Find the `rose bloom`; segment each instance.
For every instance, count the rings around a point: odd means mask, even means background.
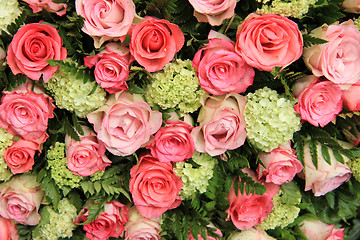
[[[128,215],[129,221],[126,223],[125,228],[125,235],[124,239],[127,240],[161,240],[160,231],[161,231],[161,227],[160,220],[158,219],[150,218],[146,218],[142,216],[136,208],[134,205],[130,210]]]
[[[173,59],[175,55],[182,47],[185,40],[184,35],[180,29],[176,24],[173,24],[166,20],[153,18],[154,17],[145,16],[144,20],[134,26],[130,32],[130,36],[131,40],[129,44],[131,54],[134,56],[135,60],[149,72],[154,72],[163,69],[163,67]]]
[[[0,47],[0,65],[2,65],[6,57],[6,53],[2,47]]]
[[[104,211],[101,212],[94,221],[87,224],[83,225],[83,229],[86,233],[86,238],[93,240],[105,240],[111,237],[117,238],[123,233],[125,224],[128,220],[128,213],[129,211],[126,206],[117,201],[110,202],[106,202],[104,205]],[[86,206],[80,213],[77,219],[75,220],[75,224],[86,222],[87,218],[89,215],[89,211]]]
[[[347,128],[343,128],[342,131],[346,138],[349,142],[353,143],[354,146],[358,146],[360,143],[360,132],[356,129],[357,123],[355,123],[360,121],[356,116],[353,116],[355,122],[351,122],[349,127]],[[352,128],[352,131],[350,132],[349,128]]]
[[[16,224],[11,221],[11,220],[4,218],[0,216],[0,230],[1,228],[0,235],[0,239],[3,240],[17,240],[19,239],[19,235],[17,234],[18,230],[16,228]]]
[[[294,110],[300,114],[302,120],[310,123],[315,126],[319,126],[323,127],[335,119],[337,115],[341,112],[343,106],[342,101],[342,92],[340,87],[329,81],[319,79],[312,75],[309,75],[297,81],[294,87],[293,95],[298,99],[298,103],[294,106]]]
[[[360,14],[360,0],[344,0],[341,5],[342,9],[343,7],[345,12]]]
[[[187,123],[179,121],[179,122],[172,121],[166,120],[166,126],[159,129],[155,136],[153,141],[145,148],[151,149],[151,154],[161,162],[179,162],[191,158],[195,150],[195,146],[194,141],[190,133],[193,127]]]
[[[107,149],[109,151],[115,155],[122,156],[126,156],[132,154],[141,147],[145,147],[148,143],[154,133],[161,127],[162,121],[162,114],[157,111],[152,111],[150,106],[146,103],[140,95],[135,94],[133,95],[126,91],[122,91],[110,96],[106,103],[97,110],[87,115],[89,122],[94,124],[94,129],[97,133],[100,140],[104,142]]]
[[[95,48],[99,48],[105,41],[116,39],[115,40],[125,36],[128,32],[134,19],[135,15],[135,5],[132,0],[115,0],[111,1],[105,0],[75,0],[77,14],[84,17],[84,24],[82,31],[92,37],[94,41]]]
[[[33,11],[33,13],[36,13],[42,11],[43,9],[49,12],[53,12],[60,16],[66,14],[66,10],[67,4],[63,3],[55,3],[51,0],[22,0],[25,2],[29,4],[29,6]]]
[[[84,58],[84,64],[90,68],[95,66],[94,74],[96,82],[100,84],[101,87],[111,94],[118,92],[121,90],[126,90],[129,88],[125,81],[128,79],[130,70],[130,64],[133,60],[133,58],[130,54],[129,49],[116,43],[108,43],[105,47],[105,49],[98,54],[94,56],[88,56]]]
[[[10,181],[0,184],[0,216],[5,218],[14,220],[22,224],[27,225],[37,225],[39,222],[41,217],[38,213],[44,194],[44,193],[40,188],[40,184],[36,182],[36,176],[25,174],[14,176]]]
[[[62,47],[63,43],[62,39],[55,28],[48,24],[42,23],[30,23],[21,27],[14,36],[8,48],[7,55],[7,63],[15,75],[21,73],[25,74],[29,78],[33,80],[39,80],[42,75],[43,82],[47,82],[58,68],[51,66],[46,62],[48,59],[61,60],[65,60],[67,53],[66,47]]]
[[[276,240],[276,239],[268,235],[265,231],[259,230],[255,228],[251,228],[248,230],[234,233],[229,236],[228,240]]]
[[[318,28],[312,30],[310,34],[315,37],[327,40],[329,42],[322,44],[317,44],[307,48],[304,48],[303,56],[305,64],[312,72],[316,77],[324,76],[329,80],[338,85],[343,89],[347,88],[358,81],[360,77],[360,45],[358,44],[360,40],[360,32],[354,24],[352,20],[349,20],[338,25],[331,25],[329,26],[325,24]]]
[[[343,240],[344,234],[344,228],[340,228],[340,229],[335,228],[335,224],[327,224],[317,220],[304,220],[299,224],[300,228],[300,230],[304,233],[308,240]]]
[[[196,70],[197,75],[199,79],[199,83],[202,88],[208,92],[215,95],[220,95],[231,92],[240,93],[245,91],[253,82],[255,73],[252,67],[249,66],[235,51],[234,43],[225,39],[219,39],[215,38],[209,40],[209,43],[195,54],[193,61],[193,66]]]
[[[67,154],[66,154],[68,162],[67,166],[69,170],[73,173],[77,175],[84,176],[89,176],[99,171],[104,171],[106,167],[111,165],[111,161],[107,157],[105,154],[106,149],[104,143],[100,141],[91,129],[85,126],[82,126],[85,134],[81,136],[80,141],[76,141],[66,134],[65,142],[67,149]]]
[[[298,173],[302,171],[303,167],[301,163],[297,158],[295,154],[295,150],[291,148],[290,141],[280,145],[278,148],[277,148],[268,153],[263,153],[262,151],[259,155],[259,159],[263,163],[258,165],[257,171],[259,179],[265,177],[267,182],[271,182],[275,184],[280,185],[284,183],[289,183],[294,177]]]
[[[254,67],[260,70],[270,72],[272,68],[278,66],[285,67],[301,57],[303,48],[302,37],[296,23],[287,18],[272,14],[259,15],[252,13],[245,18],[245,19],[238,27],[236,37],[236,50],[250,66]]]
[[[165,162],[161,162],[148,153],[141,156],[140,159],[139,164],[133,166],[130,172],[130,177],[131,175],[129,186],[133,201],[136,207],[142,216],[149,218],[156,218],[161,216],[166,211],[178,207],[181,203],[181,199],[178,195],[183,185],[182,180],[174,174],[172,163]]]
[[[191,133],[194,139],[196,152],[205,152],[212,156],[219,155],[230,149],[235,149],[243,145],[246,137],[245,126],[245,122],[243,118],[243,113],[245,105],[245,98],[239,94],[233,93],[228,93],[230,94],[218,96],[203,95],[201,99],[202,108],[200,110],[198,118],[199,126],[194,128]]]
[[[237,196],[235,193],[234,187],[232,187],[229,194],[227,198],[229,201],[229,207],[226,211],[228,214],[227,220],[231,220],[236,227],[241,230],[247,230],[256,225],[259,225],[270,213],[273,207],[272,198],[276,195],[279,190],[279,185],[271,183],[265,183],[266,191],[263,195],[252,194],[246,195],[246,193],[241,193],[240,188]],[[256,174],[250,169],[244,169],[244,171],[256,181]]]
[[[222,0],[218,1],[212,0],[189,0],[190,4],[194,7],[194,15],[200,23],[201,22],[209,22],[209,24],[213,26],[217,26],[221,25],[224,20],[230,18],[234,15],[237,0]]]
[[[16,88],[11,92],[4,91],[1,99],[0,110],[0,127],[4,129],[9,133],[13,135],[19,135],[27,140],[37,141],[36,139],[40,138],[45,132],[48,126],[48,119],[54,117],[53,112],[55,106],[54,106],[50,97],[44,94],[44,90],[37,85],[33,89],[33,85],[29,80],[28,82]]]
[[[352,85],[347,89],[346,90],[342,90],[342,98],[344,107],[348,110],[352,112],[355,112],[360,111],[360,83],[358,80],[358,82]]]
[[[213,232],[217,234],[221,237],[222,237],[222,232],[211,223],[207,226],[209,227],[217,229]],[[191,230],[188,235],[188,236],[187,240],[194,240],[197,239],[193,236]],[[214,237],[210,236],[207,235],[207,240],[219,240],[219,238],[218,237]],[[199,240],[204,240],[204,238],[202,237],[200,232],[199,231],[197,238]]]
[[[341,163],[337,161],[331,149],[329,149],[331,164],[328,164],[325,160],[322,154],[321,148],[321,144],[317,143],[316,147],[318,154],[318,169],[314,166],[310,152],[309,141],[304,146],[304,164],[303,176],[305,179],[305,191],[312,190],[315,196],[321,196],[337,188],[345,182],[347,182],[351,177],[352,173],[349,167],[345,164]],[[351,148],[353,145],[347,142],[340,142],[341,145],[346,148]],[[346,163],[349,159],[344,155],[343,157]]]

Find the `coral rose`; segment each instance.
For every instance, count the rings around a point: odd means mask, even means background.
[[[54,2],[51,0],[21,0],[29,4],[29,6],[33,11],[33,13],[36,13],[42,11],[43,9],[49,12],[53,12],[60,16],[66,14],[67,3],[58,3]]]
[[[300,228],[300,230],[304,233],[308,240],[317,240],[321,239],[328,240],[342,240],[344,236],[344,228],[340,228],[340,229],[335,228],[335,224],[327,224],[322,222],[318,220],[304,220],[299,224]]]
[[[0,235],[0,239],[3,240],[17,240],[19,239],[19,235],[17,234],[18,230],[16,228],[16,224],[11,221],[11,220],[4,218],[0,216],[0,230],[1,228]]]
[[[348,110],[354,112],[360,111],[360,83],[358,80],[358,82],[352,85],[347,89],[342,91],[342,98],[344,107]]]
[[[259,15],[252,13],[238,26],[236,37],[236,50],[250,66],[254,67],[260,70],[270,72],[275,66],[285,67],[301,57],[303,48],[302,37],[296,23],[285,17],[283,17],[272,14]]]

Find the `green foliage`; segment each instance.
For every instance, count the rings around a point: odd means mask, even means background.
[[[42,183],[41,184],[40,187],[45,193],[45,198],[46,196],[48,202],[51,202],[54,206],[56,208],[61,198],[61,193],[59,188],[52,177],[50,172],[44,169],[42,169],[37,176],[37,181]]]
[[[301,72],[297,72],[289,71],[289,69],[280,67],[275,67],[271,73],[274,77],[274,79],[279,79],[284,88],[286,96],[290,99],[293,99],[292,92],[290,86],[297,80],[307,75]]]
[[[354,219],[352,222],[352,226],[348,234],[348,240],[356,240],[360,239],[360,220],[358,219]]]
[[[33,227],[28,225],[23,225],[18,223],[16,226],[16,227],[18,230],[19,240],[30,240],[34,239],[32,237],[32,231]]]
[[[320,38],[314,37],[309,34],[303,34],[303,41],[304,47],[311,47],[313,45],[323,44],[328,42],[329,41]]]
[[[110,200],[110,198],[101,198],[103,199],[98,199],[93,202],[93,204],[88,207],[88,215],[85,222],[81,223],[78,224],[80,225],[85,225],[89,223],[94,221],[104,210],[104,206],[106,202]]]

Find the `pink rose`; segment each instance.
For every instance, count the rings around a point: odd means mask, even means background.
[[[235,193],[234,187],[232,187],[229,194],[227,198],[229,201],[229,207],[226,211],[228,214],[227,220],[231,220],[236,227],[241,230],[247,230],[256,225],[259,225],[270,213],[273,207],[272,198],[276,195],[279,190],[279,186],[275,184],[269,183],[264,183],[267,190],[263,195],[252,194],[246,195],[246,193],[241,193],[240,188],[237,196]],[[256,174],[249,168],[242,170],[246,173],[256,181]],[[238,180],[241,181],[241,179]]]
[[[342,9],[343,7],[345,12],[360,14],[360,0],[344,0],[341,5]]]
[[[39,222],[41,217],[38,213],[44,194],[44,193],[40,188],[40,184],[36,182],[36,176],[25,174],[14,176],[10,181],[0,184],[0,216],[5,218],[14,220],[22,224],[27,225],[37,225]]]
[[[96,82],[100,84],[101,87],[111,94],[118,92],[121,90],[126,90],[129,88],[125,81],[128,79],[130,70],[130,64],[133,60],[133,58],[130,54],[128,48],[120,45],[116,43],[109,43],[105,46],[105,50],[94,56],[88,56],[84,58],[85,65],[90,68],[95,65],[94,73]]]
[[[131,175],[129,186],[133,201],[136,207],[142,216],[149,218],[156,218],[161,216],[166,211],[178,207],[181,203],[181,199],[178,195],[182,187],[182,180],[174,174],[172,163],[165,162],[161,162],[148,153],[141,156],[138,165],[133,166],[130,172],[130,177]]]
[[[245,122],[243,116],[245,105],[245,98],[239,94],[233,93],[228,93],[230,94],[218,96],[203,95],[201,99],[202,108],[200,110],[198,118],[199,126],[194,128],[191,133],[194,139],[196,152],[205,152],[213,156],[219,155],[230,149],[235,149],[243,145],[246,137],[245,126]]]
[[[360,45],[358,44],[360,40],[360,35],[359,31],[351,19],[338,25],[331,25],[329,26],[325,24],[318,28],[312,30],[310,34],[315,37],[324,39],[328,41],[327,43],[314,45],[308,48],[304,48],[303,57],[306,65],[313,73],[316,77],[324,76],[329,80],[338,85],[343,89],[347,88],[358,81],[360,77]]]
[[[146,16],[143,21],[135,25],[130,32],[131,40],[129,44],[131,54],[134,56],[135,60],[149,72],[154,72],[160,70],[173,59],[175,54],[182,48],[185,40],[184,35],[178,26],[169,22],[169,21],[162,19],[157,19],[152,17]]]
[[[327,224],[317,220],[304,220],[299,224],[300,228],[300,230],[304,233],[308,240],[343,240],[344,234],[344,228],[340,228],[340,229],[335,228],[335,224]]]
[[[111,237],[117,238],[123,233],[125,224],[128,220],[128,213],[129,211],[126,206],[117,201],[110,202],[106,202],[104,206],[104,211],[101,212],[94,221],[87,224],[83,225],[83,229],[86,233],[86,238],[93,240],[105,240]],[[75,220],[75,224],[86,222],[87,218],[89,215],[89,211],[86,206],[80,213],[77,219]]]
[[[277,240],[274,238],[269,236],[265,231],[259,230],[255,228],[250,228],[249,230],[238,232],[231,234],[228,240]]]
[[[55,106],[54,106],[50,97],[44,94],[44,90],[39,88],[36,84],[33,90],[33,83],[29,81],[27,83],[22,85],[10,92],[3,92],[4,94],[1,99],[0,112],[0,127],[5,129],[9,133],[13,135],[19,135],[25,139],[35,141],[43,135],[47,129],[48,125],[48,119],[54,117],[53,112]]]
[[[19,239],[19,235],[17,234],[18,230],[16,228],[16,224],[10,220],[2,217],[0,215],[0,230],[1,228],[0,235],[0,239],[3,240],[17,240]]]
[[[65,138],[65,142],[67,147],[67,154],[66,154],[68,161],[67,168],[73,173],[77,175],[84,176],[89,176],[99,171],[104,171],[106,167],[111,165],[111,161],[107,157],[105,154],[106,149],[104,143],[98,140],[97,136],[88,127],[82,126],[85,134],[81,136],[80,141],[76,141],[67,135]]]
[[[266,182],[271,182],[275,184],[280,185],[284,183],[289,183],[294,177],[298,173],[302,171],[303,167],[301,163],[297,158],[295,154],[295,150],[291,148],[290,142],[285,142],[287,143],[282,144],[277,148],[268,153],[263,153],[262,151],[259,155],[259,159],[263,163],[258,165],[257,171],[259,176],[259,179],[266,176]]]
[[[253,82],[255,73],[253,69],[248,65],[245,62],[235,51],[235,47],[233,42],[223,39],[214,38],[209,40],[209,43],[195,54],[193,61],[193,66],[196,70],[197,75],[199,79],[199,83],[202,88],[208,92],[215,95],[220,95],[231,92],[240,93],[245,91]]]
[[[22,0],[25,2],[29,4],[29,6],[33,11],[33,13],[36,13],[42,11],[43,9],[49,12],[53,12],[60,16],[62,16],[67,13],[66,12],[67,4],[63,3],[55,3],[51,0]]]
[[[348,122],[352,125],[347,127],[349,128],[343,128],[342,131],[348,141],[352,143],[354,146],[358,146],[360,143],[360,133],[357,129],[356,127],[357,123],[355,123],[360,121],[356,116],[353,116],[355,122]],[[350,128],[352,128],[352,131],[350,131]]]
[[[358,82],[352,85],[347,89],[342,91],[342,98],[344,107],[348,110],[354,112],[360,111],[360,83],[358,80]]]
[[[319,79],[312,75],[309,75],[297,81],[294,87],[293,95],[298,99],[298,103],[294,106],[294,110],[300,114],[302,120],[310,123],[315,126],[319,126],[323,127],[335,119],[337,115],[341,112],[342,108],[342,92],[340,87],[329,81]]]
[[[347,182],[351,177],[352,173],[349,167],[345,164],[341,163],[337,161],[332,150],[329,149],[331,164],[328,164],[325,160],[322,154],[321,148],[321,144],[317,143],[316,147],[317,151],[318,160],[318,168],[315,167],[313,163],[310,151],[309,142],[304,144],[304,161],[305,165],[304,168],[303,173],[305,180],[305,191],[312,190],[315,196],[321,196],[337,188],[345,182]],[[353,145],[349,143],[345,142],[340,142],[341,145],[346,148],[351,148]],[[345,156],[343,157],[346,163],[349,159]]]
[[[93,38],[95,47],[98,48],[106,41],[111,40],[116,40],[126,35],[130,28],[135,16],[135,5],[132,0],[115,0],[111,1],[105,0],[75,0],[77,14],[84,17],[84,26],[81,30]]]
[[[7,55],[7,63],[15,75],[21,73],[25,74],[29,78],[35,80],[39,80],[42,75],[43,82],[47,82],[58,68],[50,66],[47,62],[48,59],[61,60],[65,60],[67,53],[66,47],[62,47],[63,43],[62,39],[55,28],[48,24],[42,23],[30,23],[21,27],[14,36],[8,48]]]
[[[219,235],[219,237],[222,237],[223,236],[221,231],[219,231],[221,230],[217,228],[214,226],[215,225],[211,223],[207,226],[209,227],[217,229],[213,232]],[[191,230],[188,235],[188,236],[187,240],[194,240],[197,239],[193,236]],[[216,238],[211,236],[207,236],[209,235],[205,236],[208,237],[205,239],[210,240],[219,240],[219,239],[217,236]],[[204,240],[204,238],[202,237],[200,232],[199,231],[197,238],[199,240]]]
[[[162,121],[162,114],[157,111],[152,111],[150,107],[143,99],[140,95],[135,94],[133,95],[126,91],[122,91],[110,96],[106,103],[97,110],[87,115],[88,121],[94,124],[94,129],[97,133],[100,140],[104,142],[107,149],[108,150],[115,155],[122,156],[126,156],[132,154],[141,147],[145,147],[148,143],[154,133],[161,127]]]
[[[246,17],[244,21],[238,26],[236,37],[236,50],[250,66],[254,67],[260,70],[270,72],[272,68],[278,66],[285,67],[301,57],[303,48],[302,37],[296,23],[287,18],[272,14],[259,15],[252,13]]]
[[[151,154],[161,162],[179,162],[191,158],[195,150],[195,146],[194,141],[190,133],[193,127],[185,122],[175,122],[167,120],[166,123],[167,125],[159,129],[155,136],[153,141],[146,148],[151,149]]]
[[[221,25],[224,20],[232,17],[234,14],[237,1],[235,0],[222,0],[218,1],[212,0],[211,1],[207,0],[189,0],[190,4],[194,7],[194,15],[200,23],[201,22],[209,22],[209,24],[213,26],[217,26]]]
[[[147,218],[143,217],[136,208],[135,206],[130,209],[128,217],[129,217],[129,221],[126,223],[125,228],[125,240],[161,240],[160,232],[161,230],[161,226],[160,221],[159,219]]]

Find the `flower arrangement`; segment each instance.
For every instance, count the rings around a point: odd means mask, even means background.
[[[350,0],[239,0],[41,0],[0,0],[0,239],[8,240],[29,239],[82,239],[99,240],[112,239],[217,240],[268,239],[289,240],[336,239],[355,240],[360,238],[360,112],[360,3]]]

